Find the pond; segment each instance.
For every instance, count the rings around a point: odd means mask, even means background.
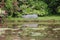
[[[26,22],[24,23],[16,24],[12,24],[6,25],[6,24],[0,27],[0,40],[60,40],[60,24],[42,24],[34,22]],[[2,25],[1,23],[0,25]]]

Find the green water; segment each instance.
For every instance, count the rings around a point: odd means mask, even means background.
[[[8,26],[8,24],[4,26],[3,24],[3,27],[0,28],[0,37],[4,38],[5,36],[5,39],[3,40],[60,40],[60,24],[44,24],[32,22],[27,22],[25,23],[16,24],[16,23],[11,24],[11,22]]]

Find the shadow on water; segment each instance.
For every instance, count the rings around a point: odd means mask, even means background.
[[[0,40],[60,40],[60,24],[42,24],[31,22],[33,23],[29,22],[31,23],[28,22],[27,23],[13,24],[9,25],[11,24],[8,25],[5,25],[4,27],[4,25],[0,27]],[[0,25],[1,25],[1,24],[0,23]]]

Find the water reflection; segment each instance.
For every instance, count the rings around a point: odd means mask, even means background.
[[[22,23],[20,24],[15,24],[7,25],[7,27],[5,28],[4,29],[1,25],[0,32],[0,40],[60,40],[60,24],[46,24],[32,23]]]
[[[23,23],[22,26],[25,27],[30,27],[34,28],[38,27],[38,23]]]

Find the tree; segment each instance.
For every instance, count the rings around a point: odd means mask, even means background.
[[[58,8],[60,4],[60,0],[6,0],[5,3],[6,3],[5,8],[6,10],[7,8],[7,12],[8,11],[10,16],[13,17],[11,16],[17,17],[18,15],[29,14],[36,14],[40,16],[42,16],[52,14],[54,15],[58,13],[57,9],[58,11],[59,9]],[[5,0],[3,0],[3,1],[4,1]]]

